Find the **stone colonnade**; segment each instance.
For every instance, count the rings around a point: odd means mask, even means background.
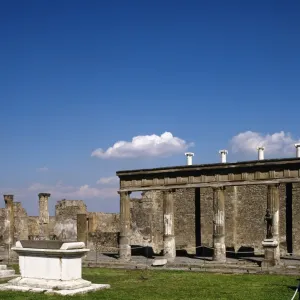
[[[225,262],[226,260],[225,222],[225,186],[220,186],[218,187],[213,187],[213,247],[214,249],[213,260],[219,262]],[[265,250],[265,261],[267,258],[269,266],[279,264],[280,260],[279,235],[279,184],[269,184],[268,187],[267,208],[270,212],[272,219],[272,229],[273,235],[271,239],[274,246],[272,254],[270,257],[270,248],[263,243]],[[175,189],[163,190],[164,197],[163,210],[164,232],[163,238],[164,244],[163,254],[169,261],[173,261],[176,256],[176,247],[174,227],[174,195]],[[120,197],[120,227],[119,258],[123,260],[130,260],[131,256],[130,235],[130,196],[131,192],[125,191],[119,191]]]
[[[51,197],[50,193],[40,193],[38,194],[39,200],[39,215],[40,235],[40,239],[44,240],[48,240],[49,238],[49,217],[48,202],[50,195]],[[9,231],[8,238],[8,242],[11,246],[16,242],[15,235],[15,219],[14,206],[16,202],[14,202],[14,195],[9,195],[5,194],[7,195],[3,195],[5,204],[5,208],[7,209],[7,218]]]

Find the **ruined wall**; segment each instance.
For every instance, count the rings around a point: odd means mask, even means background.
[[[294,253],[300,254],[300,185],[298,182],[297,184],[293,184],[292,197],[292,215],[291,213],[292,219],[292,223],[293,229],[291,239],[292,237],[292,251],[294,251]]]
[[[200,200],[199,198],[200,204],[200,235],[201,245],[207,247],[212,247],[213,221],[213,192],[212,188],[200,188]],[[226,201],[225,203],[225,211],[226,209]]]
[[[131,241],[131,245],[147,246],[152,247],[155,253],[160,253],[163,248],[163,193],[160,191],[148,191],[143,193],[141,199],[131,199],[131,228],[132,232]]]
[[[0,245],[3,245],[8,243],[9,237],[9,227],[8,214],[8,210],[4,208],[1,208],[0,211]]]
[[[63,199],[65,200],[58,201],[55,207],[55,211],[56,219],[55,224],[53,230],[53,234],[60,240],[77,240],[77,214],[87,214],[87,208],[83,200],[67,200]]]
[[[262,242],[266,234],[266,226],[264,219],[267,206],[268,189],[266,185],[250,185],[248,186],[234,186],[226,187],[225,192],[225,241],[227,250],[240,251],[250,251],[254,250],[259,253],[263,251]],[[193,248],[200,245],[209,248],[213,246],[213,188],[204,188],[196,189],[190,188],[188,189],[178,189],[174,194],[174,210],[176,245],[176,250],[185,249],[190,254],[197,252]],[[131,245],[151,245],[157,254],[163,249],[163,193],[158,191],[149,191],[143,194],[142,199],[132,199],[131,204],[131,220],[132,232]],[[292,246],[294,253],[300,253],[300,239],[297,238],[300,232],[300,184],[293,184],[292,196],[292,218],[293,232],[290,228],[290,235],[292,235]],[[287,192],[285,183],[279,186],[280,205],[279,225],[280,229],[280,248],[283,255],[288,252],[288,245],[289,241],[287,224]]]
[[[28,216],[26,210],[23,208],[21,203],[19,202],[14,202],[14,233],[15,241],[20,240],[28,239],[28,233],[29,235],[28,228]]]
[[[196,244],[195,231],[195,188],[190,188],[188,189],[177,189],[174,195],[174,215],[176,240],[176,248],[179,250],[185,250],[189,253],[195,253],[196,249],[195,248]]]
[[[113,213],[91,212],[93,213],[88,213],[88,232],[89,230],[88,239],[88,247],[93,250],[96,250],[100,252],[117,252],[120,227],[120,218],[119,214]]]
[[[40,230],[39,221],[39,217],[37,216],[29,216],[27,221],[28,225],[28,238],[31,239],[39,239]]]

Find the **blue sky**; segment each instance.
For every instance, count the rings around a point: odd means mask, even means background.
[[[195,152],[194,163],[219,162],[218,150],[225,148],[229,150],[228,161],[257,158],[255,146],[265,144],[265,157],[294,156],[294,143],[299,141],[300,51],[300,2],[296,0],[282,1],[139,1],[29,1],[0,2],[0,34],[1,38],[0,57],[0,97],[1,103],[0,118],[1,156],[0,193],[15,193],[15,201],[21,201],[29,214],[38,214],[38,192],[51,192],[50,208],[52,212],[56,201],[64,198],[85,200],[90,211],[118,211],[117,181],[113,177],[118,170],[185,164],[184,151],[189,150]],[[100,155],[119,141],[127,141],[126,145],[116,146],[106,155]],[[98,147],[103,149],[98,156],[91,156]],[[130,142],[137,136],[141,136],[138,144]]]

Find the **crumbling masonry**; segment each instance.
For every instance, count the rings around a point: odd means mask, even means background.
[[[4,195],[5,208],[0,209],[0,239],[2,245],[13,245],[18,239],[55,239],[67,241],[78,240],[87,243],[89,248],[105,252],[119,252],[120,259],[130,260],[134,246],[151,247],[156,254],[163,254],[170,262],[174,259],[177,251],[184,251],[190,254],[211,255],[215,261],[224,262],[226,259],[226,251],[252,251],[261,253],[266,245],[271,245],[274,249],[272,258],[276,263],[280,261],[280,255],[293,254],[300,255],[300,157],[285,159],[262,160],[233,163],[227,163],[225,158],[218,164],[191,165],[154,169],[122,171],[116,172],[120,179],[120,214],[107,214],[99,212],[88,212],[85,203],[81,200],[58,200],[55,210],[55,216],[49,216],[48,201],[50,193],[39,193],[39,203],[40,213],[38,217],[28,216],[20,202],[14,202],[14,195]],[[266,240],[266,225],[264,221],[266,209],[270,211],[273,222],[273,236],[271,241]],[[131,192],[142,191],[142,196],[138,199],[130,198]]]

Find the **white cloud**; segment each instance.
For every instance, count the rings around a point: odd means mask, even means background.
[[[97,184],[101,184],[108,185],[117,184],[119,182],[119,178],[116,176],[113,176],[109,177],[101,177],[97,182]]]
[[[288,155],[292,155],[295,151],[294,144],[298,142],[299,140],[293,138],[291,134],[283,131],[277,133],[269,134],[264,134],[250,131],[246,131],[238,134],[232,138],[231,143],[232,151],[235,153],[247,153],[245,154],[253,153],[257,153],[257,146],[264,146],[266,154],[271,156],[276,155],[283,156]]]
[[[183,152],[193,145],[193,143],[188,143],[184,140],[173,136],[171,132],[166,132],[159,136],[154,134],[150,135],[140,136],[133,137],[131,142],[124,141],[120,141],[116,142],[113,146],[108,148],[106,151],[101,148],[94,150],[91,155],[96,157],[105,159],[110,158],[122,158],[145,157],[149,157],[170,156],[174,154],[178,154]]]
[[[52,197],[60,199],[79,200],[84,200],[87,198],[109,198],[117,196],[117,187],[101,188],[96,188],[86,184],[81,186],[71,186],[65,185],[60,181],[56,185],[50,186],[52,185],[46,185],[39,183],[35,183],[28,187],[28,192],[34,192],[38,193],[42,192],[46,192],[50,193]]]
[[[46,172],[50,169],[48,167],[44,166],[45,167],[37,168],[36,171],[39,172]]]

